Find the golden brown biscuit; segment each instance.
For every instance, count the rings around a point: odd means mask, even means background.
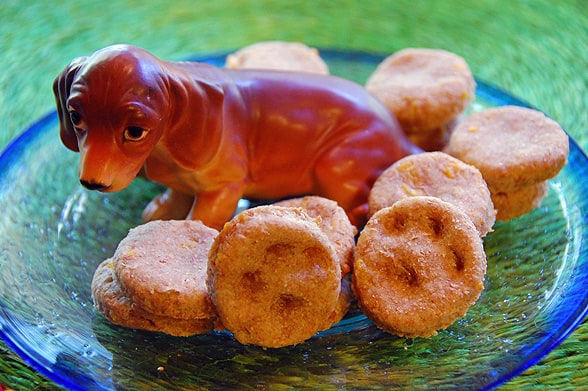
[[[448,143],[454,124],[454,120],[449,123],[450,124],[430,130],[412,133],[406,133],[409,140],[419,147],[423,150],[428,152],[437,151],[441,151]]]
[[[277,206],[292,207],[301,207],[311,217],[317,219],[319,226],[331,241],[336,254],[340,262],[342,276],[347,275],[351,269],[355,244],[355,235],[357,232],[356,228],[351,223],[345,212],[336,202],[326,198],[317,196],[307,196],[305,197],[295,198],[281,201],[273,204]]]
[[[557,175],[566,163],[569,152],[569,143],[568,136],[558,124],[537,110],[514,106],[504,106],[484,110],[472,114],[455,128],[448,145],[448,152],[459,159],[478,168],[493,192],[511,192],[549,179]]]
[[[304,44],[296,42],[269,41],[267,42],[259,42],[243,48],[234,53],[227,56],[226,63],[226,68],[239,69],[263,69],[286,70],[308,72],[327,75],[329,71],[327,64],[321,58],[317,49],[308,47]]]
[[[487,265],[482,240],[470,219],[457,206],[434,197],[419,196],[402,199],[390,207],[378,211],[368,222],[359,237],[355,255],[352,287],[361,309],[379,327],[393,334],[410,337],[428,337],[449,326],[458,318],[464,315],[468,309],[478,298],[482,290]]]
[[[353,297],[349,280],[346,278],[341,279],[341,287],[339,297],[335,308],[331,314],[327,319],[326,323],[319,330],[326,330],[330,328],[334,325],[342,320],[350,309]]]
[[[301,343],[316,334],[328,321],[338,302],[341,288],[341,270],[330,241],[318,226],[316,221],[298,208],[292,208],[269,205],[252,208],[241,213],[225,225],[214,242],[209,255],[208,282],[211,297],[223,325],[241,343],[275,348]]]
[[[157,331],[176,336],[188,336],[206,333],[213,330],[214,318],[194,319],[178,319],[155,315],[144,310],[123,294],[114,276],[114,265],[112,259],[107,259],[100,264],[96,270],[92,282],[92,295],[96,309],[108,320],[113,323],[126,327],[153,331]]]
[[[422,131],[428,131],[444,126],[453,120],[469,106],[475,95],[475,81],[467,63],[463,58],[453,53],[441,49],[408,48],[399,51],[386,58],[376,69],[366,82],[366,89],[374,94],[392,111],[407,134]]]
[[[431,196],[438,197],[457,206],[467,214],[479,231],[480,236],[484,236],[490,232],[495,221],[495,212],[489,190],[479,170],[472,166],[442,152],[427,152],[422,154],[410,155],[396,162],[381,174],[374,184],[370,193],[368,201],[371,215],[384,208],[391,206],[400,199],[415,196]]]
[[[130,230],[128,234],[119,244],[113,257],[116,278],[124,294],[143,309],[157,315],[183,319],[202,318],[211,318],[215,313],[209,297],[206,282],[208,252],[218,232],[206,226],[199,221],[159,220],[144,224]]]
[[[533,185],[527,186],[512,192],[495,192],[491,193],[492,200],[497,210],[497,215],[496,217],[498,221],[507,221],[521,216],[531,211],[535,208],[539,207],[542,201],[547,195],[549,187],[547,181],[546,181]]]

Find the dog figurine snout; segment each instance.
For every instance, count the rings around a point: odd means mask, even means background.
[[[100,191],[106,189],[108,186],[105,185],[100,183],[97,183],[80,179],[80,183],[86,188],[89,190],[95,190]]]

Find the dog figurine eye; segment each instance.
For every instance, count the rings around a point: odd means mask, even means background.
[[[69,114],[71,122],[76,126],[80,124],[82,120],[81,116],[77,111],[73,110],[69,111]]]
[[[147,135],[147,130],[143,128],[135,126],[130,126],[125,129],[123,136],[125,141],[135,142],[143,140]]]

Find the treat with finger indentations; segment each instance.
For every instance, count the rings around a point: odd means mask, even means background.
[[[128,234],[119,244],[113,256],[115,276],[124,294],[139,306],[152,314],[180,319],[209,318],[216,315],[209,297],[206,282],[208,252],[218,231],[206,226],[201,221],[159,220],[141,225],[130,230]]]
[[[438,197],[459,207],[468,215],[482,236],[490,232],[495,221],[495,209],[487,185],[478,169],[455,158],[443,152],[429,152],[420,154],[408,156],[396,162],[381,174],[372,188],[369,197],[370,216],[382,208],[391,206],[400,199],[415,196],[431,196]]]
[[[318,225],[332,242],[337,257],[341,266],[342,277],[347,275],[351,269],[355,244],[355,235],[357,230],[351,223],[345,212],[335,201],[319,196],[308,196],[284,200],[276,203],[273,205],[288,207],[301,207],[311,217],[317,219]]]
[[[486,258],[482,241],[474,225],[461,209],[436,197],[417,196],[399,200],[393,206],[382,209],[372,216],[359,236],[355,254],[352,287],[361,309],[380,328],[391,333],[408,337],[428,337],[449,326],[466,312],[475,302],[483,289],[486,269]]]
[[[223,326],[241,343],[273,348],[297,344],[310,338],[325,327],[337,306],[341,288],[341,270],[330,241],[317,224],[316,220],[307,215],[302,209],[269,205],[256,207],[242,212],[224,226],[214,242],[209,255],[208,282],[211,297]]]

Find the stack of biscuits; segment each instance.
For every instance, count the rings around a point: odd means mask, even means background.
[[[100,264],[95,272],[92,283],[92,296],[96,309],[110,322],[126,327],[160,332],[176,336],[188,336],[210,332],[214,329],[230,331],[239,342],[266,347],[281,347],[300,343],[340,321],[351,307],[352,295],[348,275],[351,270],[356,230],[341,207],[333,201],[315,195],[287,200],[275,205],[259,206],[240,213],[219,232],[205,226],[200,221],[158,220],[134,227],[119,244],[113,256]]]
[[[428,337],[449,326],[472,306],[481,294],[486,268],[486,260],[482,238],[491,231],[495,220],[495,211],[487,185],[478,169],[442,152],[434,151],[404,157],[385,170],[374,183],[368,200],[370,219],[358,238],[354,259],[352,287],[360,308],[381,328],[391,333],[408,337]]]
[[[456,127],[447,146],[448,153],[465,162],[478,168],[487,182],[497,214],[497,221],[507,221],[521,216],[538,207],[548,191],[547,180],[555,177],[566,164],[569,151],[569,140],[567,135],[558,123],[536,110],[517,106],[502,106],[474,113]]]
[[[382,61],[368,79],[365,88],[382,101],[395,116],[410,140],[425,151],[443,150],[455,125],[474,99],[476,83],[467,62],[461,57],[454,53],[439,49],[407,48],[394,53]]]
[[[186,336],[208,332],[214,329],[217,316],[209,297],[206,282],[208,252],[218,232],[205,226],[200,221],[163,221],[159,220],[144,224],[130,230],[128,234],[119,244],[113,256],[100,264],[95,272],[92,283],[92,296],[97,310],[113,323],[132,328],[163,332],[175,336]]]

